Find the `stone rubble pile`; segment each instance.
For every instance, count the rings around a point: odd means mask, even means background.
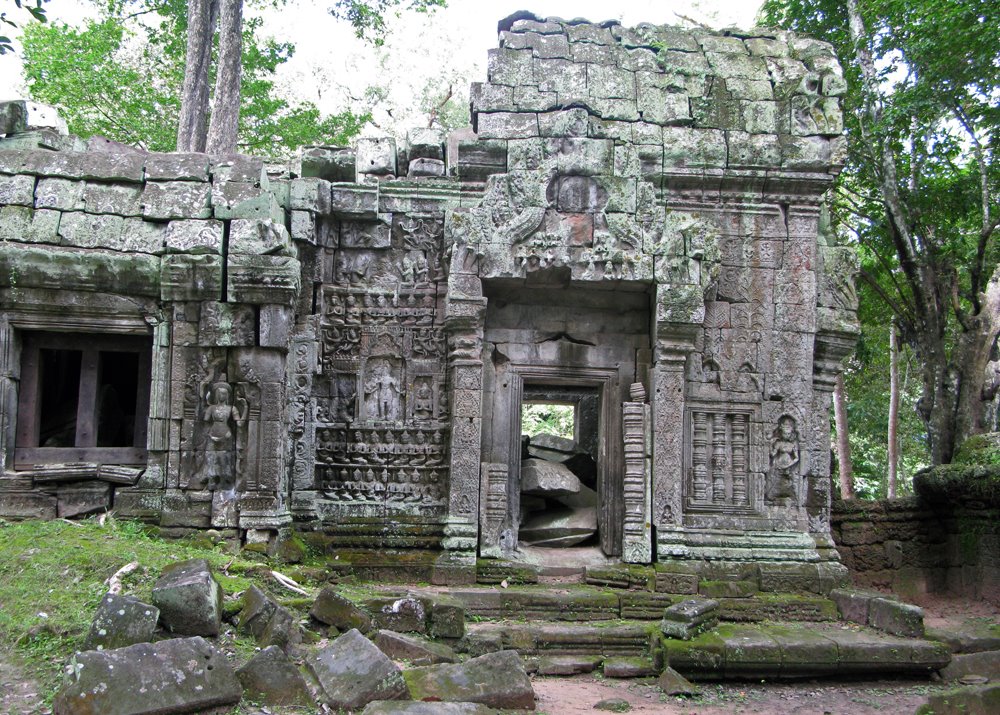
[[[535,546],[550,547],[567,547],[588,542],[598,530],[596,480],[596,465],[592,457],[571,440],[548,434],[539,434],[529,438],[522,450],[521,473],[521,521],[519,531],[519,541]]]

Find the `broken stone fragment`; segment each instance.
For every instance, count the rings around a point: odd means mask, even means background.
[[[77,653],[67,667],[68,682],[57,695],[53,704],[53,715],[153,715],[196,712],[238,703],[242,696],[242,688],[226,658],[201,637],[165,640],[154,644],[143,643],[119,649]]]
[[[713,628],[718,622],[718,602],[710,599],[687,599],[665,609],[664,616],[661,622],[661,630],[667,637],[689,640],[700,632]]]
[[[564,465],[536,458],[530,458],[521,461],[521,489],[522,493],[546,496],[556,496],[579,493],[581,485],[579,479]]]
[[[130,596],[107,593],[101,601],[96,612],[88,635],[84,643],[84,650],[121,648],[140,643],[148,642],[152,639],[159,616],[159,609]]]
[[[430,617],[430,634],[436,638],[462,638],[465,633],[465,608],[458,600],[445,596],[436,596],[433,600]]]
[[[646,677],[657,674],[653,664],[645,657],[615,656],[605,659],[602,670],[605,677],[614,678],[633,678]]]
[[[203,559],[194,559],[176,563],[166,567],[152,589],[152,603],[160,609],[160,619],[167,629],[176,634],[191,635],[216,636],[220,633],[223,592],[213,575],[207,561]]]
[[[597,530],[597,516],[595,507],[570,508],[566,507],[555,507],[542,512],[537,512],[528,517],[519,529],[519,539],[532,545],[550,547],[566,547],[581,543],[594,535]]]
[[[0,135],[8,135],[23,132],[27,130],[27,123],[28,113],[25,101],[21,100],[13,101],[0,102]]]
[[[419,158],[409,161],[407,177],[409,178],[443,177],[445,174],[445,163],[441,160],[425,158]]]
[[[405,661],[417,666],[430,665],[441,663],[454,663],[457,659],[455,652],[447,646],[417,636],[399,633],[389,630],[379,630],[374,639],[374,643],[387,655],[394,660]]]
[[[379,701],[371,703],[362,711],[362,715],[494,715],[497,711],[480,704],[472,703],[415,702],[409,701]]]
[[[251,585],[243,595],[243,609],[233,618],[233,622],[239,632],[248,634],[257,639],[261,637],[277,607],[276,603],[260,589],[255,585]]]
[[[296,705],[309,707],[315,704],[303,676],[280,647],[269,646],[255,654],[253,658],[237,671],[236,675],[243,686],[245,696],[266,705]]]
[[[374,599],[366,603],[373,613],[372,621],[378,628],[392,630],[398,632],[407,632],[426,633],[429,607],[430,603],[412,596],[401,597],[403,598]]]
[[[338,594],[333,587],[327,586],[320,591],[309,613],[311,617],[324,624],[334,626],[341,630],[357,629],[362,633],[367,633],[371,627],[371,618],[368,614],[346,598]]]
[[[285,650],[301,642],[302,636],[298,622],[290,611],[282,606],[278,606],[268,622],[262,634],[259,639],[259,643],[263,646],[277,646]]]
[[[531,709],[535,707],[535,695],[519,654],[512,650],[505,650],[471,659],[461,664],[444,664],[411,669],[404,674],[414,700],[480,703],[494,708]]]
[[[699,694],[699,688],[690,682],[674,669],[667,666],[657,680],[657,685],[665,695],[676,695],[693,696]]]
[[[321,699],[332,708],[356,709],[376,700],[397,700],[410,698],[408,688],[398,667],[377,647],[355,628],[338,637],[331,645],[307,658],[307,665],[319,684],[322,691]]]
[[[353,149],[337,147],[315,146],[302,147],[300,173],[301,177],[317,177],[332,182],[354,182],[356,173],[356,156]]]

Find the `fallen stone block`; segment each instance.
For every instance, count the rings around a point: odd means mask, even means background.
[[[152,590],[152,603],[160,609],[160,620],[171,632],[182,635],[216,636],[220,633],[223,592],[213,575],[207,561],[203,559],[193,559],[173,564],[165,568]]]
[[[521,492],[528,494],[551,497],[578,493],[580,489],[580,480],[565,466],[558,463],[536,458],[530,458],[521,461]]]
[[[687,696],[699,695],[699,688],[693,684],[676,671],[668,666],[667,666],[657,679],[657,685],[664,694],[672,696],[680,695]]]
[[[520,657],[516,651],[505,650],[471,659],[461,664],[448,664],[429,666],[408,670],[404,675],[414,700],[478,703],[500,709],[533,709],[535,704],[535,695]]]
[[[916,606],[885,598],[873,598],[869,605],[869,624],[873,627],[895,635],[907,637],[923,637],[924,633],[923,610]]]
[[[915,715],[994,715],[1000,711],[1000,685],[990,685],[975,687],[967,687],[930,696],[926,703],[922,705],[915,711]]]
[[[151,641],[155,631],[160,612],[156,607],[145,603],[131,596],[107,593],[99,605],[92,622],[91,628],[84,643],[84,650],[103,649],[107,650],[120,648]]]
[[[661,627],[662,632],[669,637],[687,640],[704,631],[713,628],[718,622],[718,614],[719,602],[711,599],[687,599],[665,609]]]
[[[258,641],[261,646],[277,646],[286,651],[290,646],[300,643],[302,639],[299,625],[294,615],[286,607],[278,606],[268,622]]]
[[[992,681],[1000,681],[1000,651],[984,651],[982,652],[953,655],[950,663],[940,671],[941,677],[946,680],[959,680],[966,677],[976,675],[985,677]]]
[[[57,695],[53,704],[53,715],[170,715],[176,713],[190,713],[238,703],[242,696],[242,687],[224,656],[200,636],[162,641],[154,644],[144,643],[108,651],[89,651],[76,654],[68,667],[69,682]]]
[[[348,599],[338,594],[334,588],[327,586],[320,591],[309,613],[311,617],[323,623],[345,631],[352,629],[356,629],[363,633],[367,633],[371,627],[371,617],[365,612]]]
[[[829,598],[835,602],[841,618],[850,622],[867,625],[870,601],[880,594],[854,589],[832,589],[829,594]]]
[[[550,547],[566,547],[578,544],[592,537],[597,532],[597,515],[595,507],[572,508],[568,507],[555,507],[530,515],[521,525],[518,533],[521,540],[532,545]]]
[[[401,661],[407,661],[416,666],[431,665],[441,663],[454,663],[457,659],[455,652],[448,646],[411,635],[399,633],[389,630],[380,630],[373,640],[375,644],[381,651],[394,660]]]
[[[402,598],[374,599],[365,603],[372,612],[372,621],[377,628],[400,632],[406,632],[427,633],[428,614],[430,603],[412,596],[407,596]]]
[[[537,671],[539,675],[548,676],[564,676],[589,673],[594,671],[602,662],[603,656],[548,656],[539,658]]]
[[[419,702],[411,701],[379,701],[371,703],[362,711],[362,715],[494,715],[498,711],[480,704],[472,703]]]
[[[604,659],[602,671],[605,677],[612,678],[635,678],[648,677],[656,674],[656,670],[652,662],[643,657],[615,656]]]
[[[435,596],[431,605],[430,622],[430,634],[436,638],[462,638],[465,633],[465,607],[455,599],[445,596]]]
[[[307,665],[319,684],[322,691],[321,699],[332,708],[357,709],[375,700],[400,700],[409,698],[410,694],[399,668],[381,651],[355,628],[338,637],[331,645],[306,659]]]
[[[279,646],[268,646],[254,655],[252,659],[236,671],[236,675],[243,687],[245,696],[262,704],[283,706],[288,705],[312,706],[315,704],[303,676]]]
[[[260,638],[267,626],[277,607],[276,603],[260,589],[255,585],[251,585],[243,595],[243,609],[233,618],[233,622],[239,632],[250,635],[256,639]]]
[[[601,700],[594,704],[593,709],[602,711],[617,712],[629,712],[632,708],[631,704],[623,698],[606,698]]]

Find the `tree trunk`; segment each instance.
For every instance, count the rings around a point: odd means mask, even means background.
[[[889,341],[890,357],[890,392],[887,437],[887,498],[896,498],[897,494],[898,470],[898,441],[897,432],[898,428],[899,396],[899,350],[897,332],[895,320],[891,320],[890,325]]]
[[[214,103],[208,135],[207,149],[210,153],[229,154],[236,152],[240,107],[242,64],[242,10],[243,0],[220,0],[219,45],[219,54],[214,95]]]
[[[843,373],[838,373],[836,380],[833,397],[836,437],[836,448],[838,467],[840,494],[842,499],[853,499],[854,495],[852,474],[853,470],[849,438],[848,423],[844,380]]]
[[[188,152],[205,152],[207,134],[209,107],[209,72],[212,54],[212,41],[218,14],[218,0],[188,0],[188,29],[185,72],[181,98],[181,108],[178,124],[177,151]]]

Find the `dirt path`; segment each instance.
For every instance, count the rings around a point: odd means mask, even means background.
[[[0,713],[7,715],[45,715],[51,711],[44,706],[42,697],[38,693],[39,689],[36,682],[27,676],[10,652],[0,650]]]
[[[599,711],[593,709],[594,704],[605,698],[622,698],[631,705],[629,712],[695,715],[873,715],[884,712],[911,713],[921,704],[928,693],[945,687],[923,680],[898,680],[843,683],[835,682],[702,684],[702,695],[693,699],[669,698],[650,685],[656,681],[615,681],[586,676],[577,676],[570,678],[538,678],[533,683],[538,699],[537,712],[549,715],[593,715]]]

